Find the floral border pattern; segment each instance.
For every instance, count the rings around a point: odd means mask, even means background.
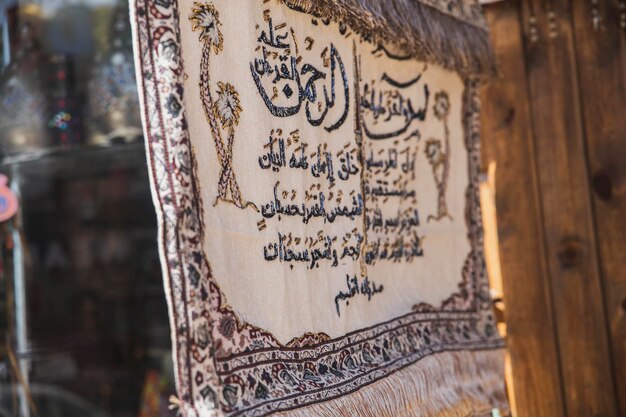
[[[172,328],[176,378],[182,414],[186,416],[213,415],[217,409],[230,416],[245,414],[259,416],[327,400],[353,391],[436,352],[464,349],[490,349],[502,347],[502,342],[495,330],[485,272],[478,188],[479,147],[477,81],[466,82],[464,115],[470,179],[467,191],[466,218],[472,250],[466,261],[459,290],[439,307],[424,304],[416,305],[411,313],[396,319],[334,339],[324,334],[306,334],[283,346],[268,332],[241,321],[225,301],[202,247],[205,232],[193,150],[187,129],[183,100],[183,66],[180,49],[179,14],[177,0],[136,0],[132,8],[137,66],[150,175],[159,223],[159,241]]]

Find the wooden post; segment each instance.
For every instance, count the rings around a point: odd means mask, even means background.
[[[578,69],[588,168],[588,175],[591,185],[591,200],[593,204],[593,214],[604,294],[604,302],[612,354],[612,365],[620,416],[626,416],[626,106],[626,1],[604,1],[572,2],[572,22]]]
[[[611,367],[606,322],[589,193],[579,86],[569,0],[533,0],[522,2],[522,17],[528,79],[538,176],[541,193],[541,204],[546,254],[557,334],[566,413],[568,417],[617,416],[616,402]],[[536,31],[531,30],[534,23]]]
[[[518,417],[560,417],[565,415],[561,390],[558,352],[547,271],[544,254],[538,183],[535,174],[535,165],[524,56],[519,17],[519,4],[514,0],[491,5],[485,10],[491,29],[494,46],[499,63],[500,77],[482,90],[482,136],[484,161],[496,160],[496,201],[500,255],[507,326],[507,343],[512,365],[513,388]]]

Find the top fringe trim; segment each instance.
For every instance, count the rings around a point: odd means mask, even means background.
[[[481,78],[492,78],[496,73],[495,60],[489,37],[489,32],[480,6],[476,0],[279,0],[290,8],[313,15],[318,18],[349,26],[367,40],[380,45],[393,48],[399,55],[437,64],[460,73],[465,76],[477,76]]]

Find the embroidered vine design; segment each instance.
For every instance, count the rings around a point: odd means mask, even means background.
[[[233,168],[233,151],[235,136],[235,128],[238,124],[242,109],[238,94],[233,85],[229,83],[218,82],[217,100],[213,100],[211,93],[210,62],[211,48],[217,56],[223,49],[223,36],[220,28],[219,13],[213,4],[195,2],[189,19],[192,23],[192,31],[200,31],[199,40],[203,44],[199,86],[201,99],[205,115],[209,123],[216,148],[218,160],[221,169],[218,182],[218,194],[213,205],[217,205],[221,201],[232,204],[241,209],[250,207],[257,211],[256,205],[243,199]],[[226,145],[222,137],[223,130],[227,137]]]
[[[448,119],[450,112],[450,103],[448,93],[444,91],[440,91],[435,96],[435,101],[433,106],[433,110],[436,118],[442,122],[444,127],[444,140],[435,138],[431,138],[426,141],[425,152],[427,158],[432,168],[433,177],[436,184],[438,194],[437,203],[437,214],[428,216],[427,221],[433,220],[438,221],[444,218],[453,219],[448,210],[446,196],[449,177],[450,163],[450,134],[448,124]]]

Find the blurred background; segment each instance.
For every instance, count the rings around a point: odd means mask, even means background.
[[[172,367],[170,333],[156,240],[156,217],[150,193],[140,122],[127,0],[3,0],[0,9],[0,172],[10,178],[10,187],[20,200],[20,210],[13,220],[0,225],[0,417],[140,416],[145,417],[174,415],[168,409],[168,397],[175,393]]]

